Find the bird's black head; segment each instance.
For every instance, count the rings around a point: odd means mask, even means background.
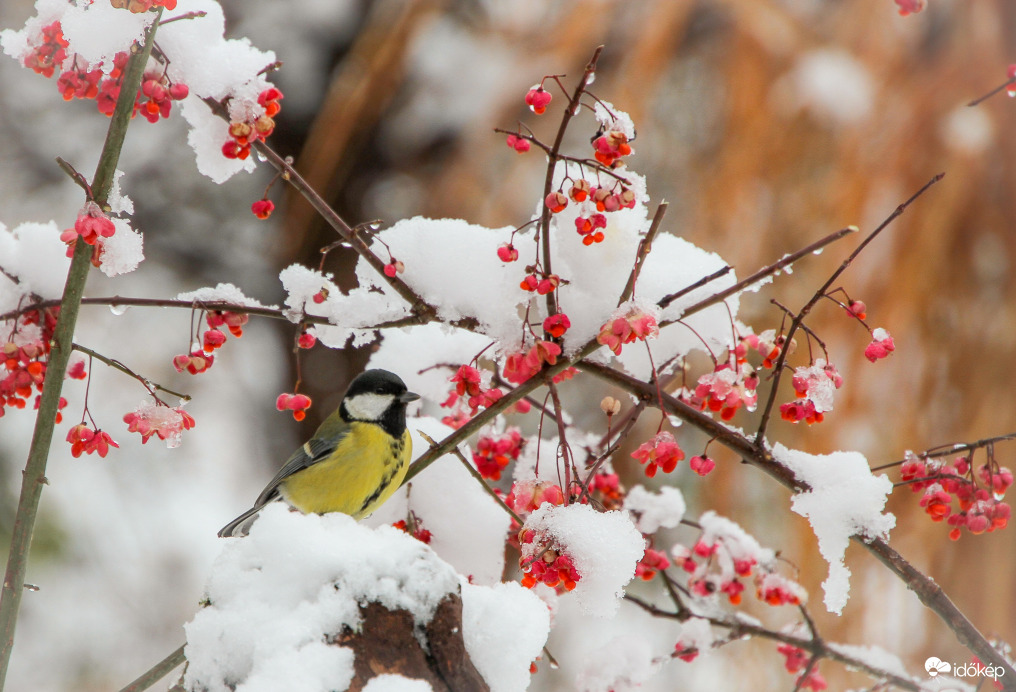
[[[400,377],[386,370],[372,369],[364,372],[354,379],[347,390],[340,406],[340,414],[345,421],[355,421],[377,423],[393,436],[398,437],[405,431],[406,425],[405,421],[406,405],[420,396],[408,391],[406,385]]]

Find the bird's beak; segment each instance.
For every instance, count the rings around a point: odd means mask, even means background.
[[[420,399],[420,395],[413,392],[407,391],[398,397],[398,400],[403,403],[408,403]]]

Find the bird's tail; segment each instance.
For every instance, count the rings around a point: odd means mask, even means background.
[[[240,515],[219,530],[218,537],[240,537],[248,535],[249,529],[253,521],[256,516],[265,505],[254,507]]]

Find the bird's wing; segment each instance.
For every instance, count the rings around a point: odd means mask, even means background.
[[[267,485],[255,502],[252,508],[232,521],[220,530],[218,536],[223,537],[234,536],[239,528],[241,535],[246,535],[245,524],[268,503],[280,498],[279,486],[285,479],[297,472],[323,460],[327,459],[349,433],[349,427],[336,415],[326,420],[316,432],[313,438],[296,450],[289,458],[273,479]]]
[[[295,451],[265,488],[254,504],[254,509],[258,509],[279,496],[278,486],[288,477],[314,464],[327,459],[349,433],[348,425],[330,435],[322,435],[320,429],[314,437]]]

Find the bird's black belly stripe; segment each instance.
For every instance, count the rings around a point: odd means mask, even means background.
[[[364,511],[386,491],[393,481],[394,477],[406,462],[402,458],[402,453],[404,445],[401,439],[397,439],[391,443],[391,453],[385,467],[394,462],[394,466],[387,471],[383,477],[377,489],[369,496],[364,501],[357,513]]]

